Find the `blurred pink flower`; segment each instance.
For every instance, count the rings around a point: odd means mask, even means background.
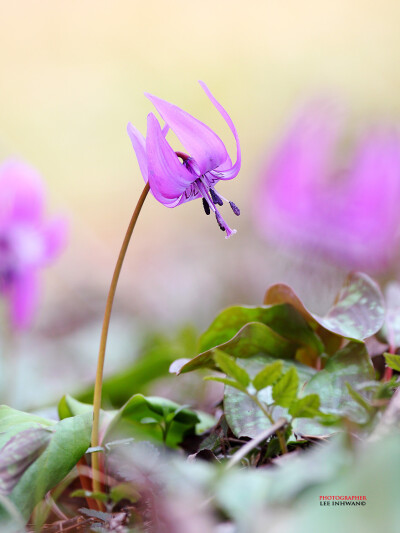
[[[333,106],[314,104],[305,109],[290,128],[273,154],[268,165],[265,169],[256,196],[255,214],[257,225],[269,240],[308,252],[319,252],[339,264],[348,268],[377,272],[386,269],[397,255],[400,238],[400,141],[398,132],[387,128],[377,128],[366,133],[343,168],[338,162],[338,145],[341,121]]]
[[[235,126],[224,108],[218,103],[204,83],[199,83],[213,104],[225,120],[235,137],[237,148],[237,160],[233,166],[222,140],[207,126],[178,107],[152,95],[146,95],[154,105],[165,122],[163,130],[154,114],[149,113],[147,123],[147,139],[129,122],[128,131],[144,179],[149,181],[151,191],[156,199],[165,206],[170,208],[201,197],[206,214],[214,213],[220,229],[226,232],[227,238],[237,230],[231,230],[219,212],[217,205],[222,206],[226,199],[216,193],[214,186],[218,181],[232,179],[239,173],[241,162],[241,154],[239,141]],[[165,138],[170,127],[190,154],[174,151]],[[236,216],[241,212],[233,202],[228,202]]]
[[[45,196],[45,190],[40,176],[35,170],[24,163],[12,160],[7,160],[0,165],[0,294],[8,301],[10,312],[10,319],[13,327],[19,329],[27,327],[31,322],[36,307],[39,294],[38,279],[39,270],[48,263],[58,254],[65,244],[67,227],[65,219],[59,217],[48,220],[44,219]]]

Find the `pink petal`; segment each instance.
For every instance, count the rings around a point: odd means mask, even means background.
[[[241,153],[240,144],[238,136],[237,131],[230,117],[226,111],[221,104],[217,101],[208,88],[204,82],[198,81],[208,97],[227,123],[233,134],[235,138],[237,150],[237,158],[235,164],[228,170],[224,169],[223,175],[215,174],[221,179],[232,179],[239,173],[241,165]],[[220,164],[224,163],[221,160]],[[217,169],[218,172],[221,169]]]
[[[146,144],[146,149],[148,169],[148,178],[150,183],[150,187],[156,199],[168,207],[173,207],[177,205],[181,196],[185,191],[196,179],[196,175],[192,174],[181,162],[166,140],[162,132],[159,124],[153,113],[148,114],[148,122]]]
[[[16,329],[23,329],[29,326],[33,318],[37,305],[39,293],[37,274],[34,269],[30,269],[20,274],[18,279],[15,283],[9,296],[10,297],[11,311],[11,319],[12,323]]]
[[[146,151],[146,143],[144,138],[142,134],[130,123],[128,123],[127,130],[129,136],[137,158],[142,176],[146,183],[148,180],[148,173]]]
[[[0,189],[2,192],[0,198],[0,223],[4,223],[5,220],[16,219],[20,221],[34,222],[35,223],[40,221],[43,215],[45,196],[45,189],[41,178],[37,171],[24,163],[12,159],[4,161],[0,168]]]
[[[68,235],[68,223],[66,218],[62,217],[56,217],[46,224],[42,231],[42,235],[45,245],[45,255],[44,260],[46,263],[56,257],[63,249],[65,247]]]
[[[146,94],[158,111],[163,119],[170,127],[174,132],[189,154],[197,163],[202,174],[214,169],[224,162],[227,157],[227,151],[221,139],[206,125],[178,107],[154,96]]]

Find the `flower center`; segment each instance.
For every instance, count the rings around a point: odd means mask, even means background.
[[[208,173],[201,175],[196,161],[187,154],[177,151],[176,154],[182,161],[185,166],[195,177],[193,184],[195,187],[196,185],[199,192],[202,196],[203,209],[208,216],[212,211],[215,215],[218,224],[221,230],[226,232],[226,238],[229,238],[231,235],[236,233],[236,229],[231,229],[225,221],[218,210],[217,206],[223,206],[224,201],[229,204],[233,212],[236,216],[240,216],[240,209],[231,201],[229,201],[217,193],[213,187],[214,183],[220,180]]]

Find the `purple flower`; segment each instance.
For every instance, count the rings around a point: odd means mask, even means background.
[[[149,182],[151,191],[156,199],[165,206],[170,208],[201,197],[206,214],[214,213],[219,227],[226,232],[226,239],[237,231],[230,228],[222,217],[217,207],[228,201],[215,191],[217,181],[233,179],[239,172],[241,164],[241,154],[238,136],[234,124],[225,110],[217,101],[203,82],[199,82],[213,104],[225,120],[235,137],[237,149],[237,159],[233,166],[223,142],[210,128],[178,107],[154,96],[146,94],[157,110],[165,123],[163,130],[154,114],[150,113],[147,118],[147,139],[129,122],[128,131],[144,180]],[[190,155],[172,149],[166,138],[169,128],[173,131]],[[228,202],[236,216],[241,212],[233,202]]]
[[[269,239],[311,252],[318,252],[346,267],[376,272],[386,269],[398,252],[400,229],[400,140],[397,132],[383,127],[370,130],[364,134],[353,153],[340,164],[338,143],[341,130],[340,116],[332,106],[314,104],[306,109],[295,121],[273,154],[264,172],[256,196],[255,216],[257,225]]]
[[[21,329],[27,327],[30,323],[36,307],[39,294],[38,279],[39,270],[55,257],[64,245],[66,236],[66,221],[60,217],[48,221],[44,219],[45,196],[45,190],[39,174],[35,170],[24,163],[12,160],[6,160],[0,167],[0,293],[9,303],[11,324],[16,328]]]

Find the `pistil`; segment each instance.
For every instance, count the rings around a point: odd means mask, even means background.
[[[218,198],[219,202],[223,205],[222,201],[215,192],[204,183],[204,177],[199,177],[195,182],[199,190],[203,197],[203,205],[207,214],[205,204],[207,204],[208,208],[212,210],[215,214],[217,222],[219,226],[222,231],[226,231],[226,238],[229,238],[231,235],[236,233],[236,230],[232,230],[227,224],[219,212],[215,204],[213,194]]]

